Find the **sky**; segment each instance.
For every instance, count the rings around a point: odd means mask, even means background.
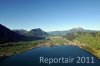
[[[100,30],[100,0],[0,0],[0,24],[1,24],[11,29],[22,29],[29,30],[37,28],[40,28],[44,30],[45,31],[51,31],[64,30],[68,30],[75,27],[81,27],[85,29],[96,30]]]

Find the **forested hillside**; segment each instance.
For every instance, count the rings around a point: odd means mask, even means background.
[[[87,45],[91,45],[90,46],[95,48],[100,49],[100,32],[78,32],[74,33],[68,33],[65,37],[69,40],[73,41],[77,41],[77,43],[82,43]]]

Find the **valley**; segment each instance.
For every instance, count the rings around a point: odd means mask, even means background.
[[[0,24],[1,30],[2,28],[0,35],[1,35],[0,40],[1,38],[0,43],[1,41],[0,46],[0,57],[3,57],[17,54],[25,52],[34,48],[38,48],[46,46],[51,47],[61,45],[65,45],[63,46],[68,45],[77,46],[91,53],[97,57],[100,58],[100,32],[98,31],[86,30],[82,28],[78,27],[80,28],[75,28],[65,31],[62,31],[61,33],[61,31],[57,33],[58,32],[50,32],[52,33],[51,35],[49,31],[49,35],[48,33],[44,31],[39,28],[37,29],[33,29],[29,31],[24,30],[20,29],[22,30],[13,30],[13,31],[1,25]],[[66,35],[65,33],[66,32]]]

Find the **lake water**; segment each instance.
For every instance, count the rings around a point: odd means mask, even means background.
[[[0,66],[100,66],[100,60],[98,59],[94,56],[88,52],[87,52],[80,48],[76,46],[55,46],[53,47],[47,47],[35,48],[29,51],[19,54],[18,54],[4,58],[0,60]],[[45,63],[41,62],[40,64],[40,57],[49,58],[55,59],[56,57],[56,59],[64,57],[62,58],[70,58],[68,57],[74,58],[73,62],[71,63],[54,63],[48,64],[50,63]],[[81,61],[84,63],[77,63],[78,61],[81,62]],[[85,59],[85,64],[84,61],[84,57]],[[88,60],[90,63],[87,63]],[[79,57],[81,58],[79,61]]]

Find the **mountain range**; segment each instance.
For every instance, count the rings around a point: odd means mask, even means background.
[[[21,30],[23,29],[19,30],[10,30],[10,29],[6,27],[1,24],[0,25],[0,44],[10,42],[24,41],[28,41],[32,40],[30,41],[35,40],[45,39],[45,35],[46,37],[47,35],[49,34],[45,32],[39,28],[37,29],[32,29],[31,31]]]
[[[32,29],[29,31],[21,29],[19,30],[12,30],[15,32],[21,35],[27,36],[30,37],[44,37],[48,36],[48,33],[39,28],[35,29]]]
[[[78,28],[73,28],[69,30],[59,31],[52,31],[47,33],[54,36],[63,36],[69,33],[70,33],[74,32],[72,33],[77,32],[96,32],[96,30],[90,30],[84,29],[81,27],[76,27]]]
[[[1,24],[0,25],[0,44],[10,42],[24,41],[29,41],[36,40],[45,39],[45,37],[49,36],[47,35],[60,36],[64,36],[69,33],[82,32],[97,32],[94,30],[87,30],[80,27],[76,28],[73,28],[69,30],[62,31],[58,31],[46,32],[39,28],[35,29],[32,29],[29,31],[21,29],[10,30],[10,29],[6,27]]]

